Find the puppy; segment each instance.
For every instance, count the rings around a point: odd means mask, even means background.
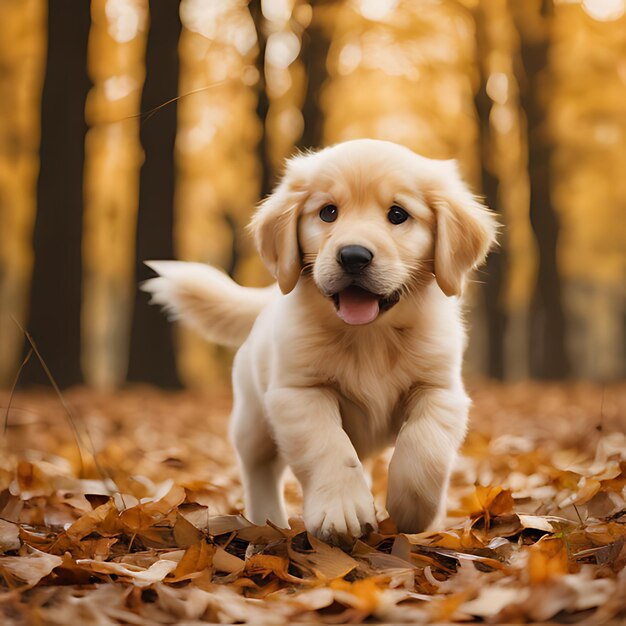
[[[461,370],[465,338],[459,300],[469,271],[483,261],[495,239],[496,223],[492,214],[473,197],[461,180],[454,162],[425,159],[401,145],[363,138],[290,159],[280,185],[261,204],[250,225],[261,257],[278,284],[265,289],[242,288],[216,269],[200,264],[160,261],[147,263],[160,275],[142,285],[174,317],[202,332],[209,341],[238,347],[233,370],[234,402],[230,432],[240,461],[247,517],[254,523],[288,526],[280,480],[287,463],[303,487],[305,528],[324,541],[343,542],[377,527],[374,502],[361,461],[395,444],[389,468],[387,509],[401,532],[424,531],[442,511],[450,470],[466,431],[469,402],[462,383]]]

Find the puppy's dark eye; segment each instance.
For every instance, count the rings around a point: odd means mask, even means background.
[[[396,225],[400,224],[404,222],[409,218],[409,214],[403,209],[398,206],[394,205],[389,210],[387,215],[388,219],[392,224]]]
[[[323,207],[320,211],[319,215],[321,220],[328,223],[333,222],[337,219],[338,210],[336,206],[332,204],[330,204]]]

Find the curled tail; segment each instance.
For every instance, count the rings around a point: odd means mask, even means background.
[[[277,287],[257,288],[242,287],[229,278],[226,274],[213,267],[199,263],[172,261],[150,261],[145,264],[158,273],[158,277],[147,280],[141,285],[141,289],[152,295],[151,303],[162,305],[171,319],[177,319],[196,330],[208,340],[221,345],[237,347],[243,343],[250,332],[258,315],[265,306],[278,295]]]

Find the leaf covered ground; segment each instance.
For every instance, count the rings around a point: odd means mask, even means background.
[[[300,497],[295,480],[288,479],[287,496],[293,517],[291,530],[253,526],[238,514],[242,506],[236,463],[226,437],[229,397],[137,388],[109,396],[78,388],[63,394],[73,414],[72,422],[56,396],[46,391],[15,394],[0,448],[0,622],[4,624],[93,624],[250,623],[259,624],[393,622],[507,622],[618,623],[626,614],[626,386],[554,385],[525,384],[504,386],[482,384],[470,390],[474,398],[471,429],[452,478],[447,519],[437,531],[413,535],[396,534],[391,520],[382,521],[379,531],[357,542],[349,553],[308,536],[298,516]],[[374,490],[383,515],[385,457],[374,466]],[[0,396],[3,414],[9,402],[9,393]]]

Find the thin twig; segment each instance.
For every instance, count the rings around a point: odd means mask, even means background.
[[[161,109],[177,101],[194,94],[209,90],[222,85],[231,79],[222,79],[224,80],[217,81],[209,85],[204,86],[172,98],[149,110],[128,116],[115,121],[124,121],[126,120],[140,118],[142,122],[148,121],[150,119]]]
[[[31,347],[26,355],[17,371],[15,378],[12,385],[9,397],[5,415],[4,419],[3,434],[6,434],[8,426],[9,416],[10,411],[13,398],[16,388],[22,372],[24,368],[32,356],[33,354],[33,348]]]
[[[581,516],[579,511],[575,503],[571,503],[573,504],[573,507],[579,520],[581,527],[584,526],[584,523]]]
[[[83,444],[82,439],[85,438],[88,443],[89,453],[93,459],[95,467],[101,478],[105,480],[105,485],[109,490],[109,485],[106,484],[107,480],[115,484],[110,474],[99,462],[92,439],[86,426],[83,424],[84,435],[83,437],[77,425],[79,421],[67,403],[54,377],[38,349],[37,345],[28,331],[24,329],[17,319],[11,315],[13,321],[25,336],[30,346],[30,353],[34,353],[37,357],[39,362],[55,392],[68,418],[77,447],[79,455],[80,465],[80,469],[79,478],[85,478],[85,466],[83,452]],[[22,367],[18,373],[21,373]]]
[[[28,331],[22,327],[18,320],[11,316],[14,322],[25,336],[32,350],[38,358],[39,362],[56,394],[68,417],[70,424],[79,453],[80,465],[80,477],[83,478],[85,474],[85,467],[80,432],[77,426],[77,421],[71,409],[67,403],[55,379],[45,361],[41,355],[32,337]]]

